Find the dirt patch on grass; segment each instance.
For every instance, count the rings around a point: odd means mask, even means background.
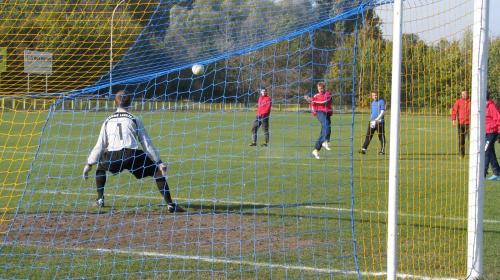
[[[313,241],[301,238],[294,234],[287,236],[287,227],[272,226],[267,220],[266,215],[262,216],[253,214],[223,213],[192,213],[172,214],[167,212],[165,208],[161,210],[147,211],[143,209],[120,211],[113,212],[110,208],[105,210],[90,212],[65,214],[50,214],[38,213],[34,215],[18,215],[17,219],[11,222],[3,222],[0,226],[0,232],[9,232],[5,243],[27,243],[37,246],[77,250],[85,249],[90,250],[106,249],[113,250],[132,250],[154,252],[165,254],[183,254],[187,252],[199,254],[210,254],[230,256],[240,256],[252,253],[256,254],[273,252],[311,246]]]

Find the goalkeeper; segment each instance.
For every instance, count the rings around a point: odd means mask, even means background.
[[[106,171],[117,174],[127,169],[138,179],[150,176],[154,176],[158,188],[166,203],[170,213],[179,212],[184,212],[184,210],[176,204],[172,202],[168,185],[165,176],[168,167],[161,161],[158,150],[155,149],[140,119],[128,112],[127,110],[131,105],[131,96],[127,91],[123,90],[116,94],[114,102],[117,108],[116,112],[109,116],[103,124],[96,144],[89,156],[83,172],[84,180],[88,179],[88,174],[91,170],[93,165],[97,163],[96,174],[96,181],[98,197],[93,205],[97,207],[104,207],[104,190],[106,182]],[[138,145],[140,143],[146,152],[140,149]]]
[[[385,134],[385,115],[386,105],[384,100],[379,98],[379,93],[375,91],[371,91],[371,96],[373,100],[371,104],[371,118],[370,123],[368,127],[367,132],[362,148],[359,152],[362,154],[365,154],[371,140],[376,130],[380,141],[381,147],[381,151],[380,149],[379,155],[385,155],[385,145],[386,141]]]

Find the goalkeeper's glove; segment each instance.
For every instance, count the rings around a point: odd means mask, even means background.
[[[164,163],[159,163],[158,166],[159,167],[161,172],[164,178],[165,176],[166,178],[168,168],[166,164]]]
[[[375,128],[376,126],[377,121],[375,120],[374,120],[370,122],[370,126],[371,128]]]
[[[89,173],[92,169],[92,165],[88,164],[86,164],[83,171],[83,176],[84,180],[87,180],[88,179],[88,175]]]

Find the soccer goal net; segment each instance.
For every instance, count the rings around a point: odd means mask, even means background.
[[[393,2],[378,0],[343,0],[315,1],[259,0],[255,1],[199,0],[158,1],[8,0],[0,9],[0,154],[0,279],[68,279],[72,278],[217,279],[374,279],[386,277],[387,217],[387,185],[389,170],[391,83]],[[404,1],[401,106],[401,148],[398,247],[398,275],[418,279],[466,277],[468,161],[460,160],[456,128],[451,124],[450,109],[462,90],[470,90],[473,4],[469,0]],[[85,181],[82,171],[108,117],[116,111],[114,96],[123,89],[133,96],[129,112],[139,118],[164,163],[168,164],[167,180],[173,202],[187,211],[171,213],[151,176],[138,179],[131,172],[107,173],[103,207],[94,206],[97,190],[96,164]],[[385,101],[385,141],[379,129],[365,148],[372,112],[373,90]],[[316,113],[307,98],[318,94],[318,83],[324,83],[333,115]],[[272,103],[269,116],[261,119],[259,98],[264,87]],[[263,121],[256,134],[252,126],[265,118],[269,125]],[[203,65],[201,73],[193,73],[192,65]]]

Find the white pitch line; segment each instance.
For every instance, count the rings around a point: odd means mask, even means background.
[[[156,258],[172,258],[186,260],[193,260],[211,263],[218,263],[229,264],[246,265],[254,267],[265,268],[269,267],[274,269],[297,270],[305,270],[323,274],[327,273],[334,274],[358,275],[358,272],[350,270],[346,271],[334,269],[329,269],[313,267],[293,265],[287,265],[267,263],[263,263],[240,260],[239,261],[219,258],[215,258],[204,256],[193,256],[183,255],[167,254],[152,252],[143,252],[131,250],[92,249],[80,248],[74,248],[77,250],[84,252],[89,252],[89,251],[106,253],[130,255],[155,257]],[[402,278],[406,278],[428,280],[432,280],[436,279],[443,280],[458,280],[455,278],[433,278],[417,275],[401,274],[397,274],[397,277]],[[386,272],[366,272],[360,271],[359,274],[365,276],[382,276],[386,275]],[[7,242],[3,245],[16,245],[20,242]],[[35,248],[39,246],[31,246]]]
[[[288,165],[311,166],[311,163],[299,163],[299,162],[312,159],[312,155],[308,152],[301,155],[297,154],[297,157],[271,156],[255,156],[249,155],[255,151],[251,151],[245,156],[223,155],[216,158],[212,157],[207,157],[205,158],[201,157],[188,159],[183,161],[184,163],[192,161],[232,162],[230,161],[235,158],[240,159],[244,158],[247,159],[244,163],[253,163],[255,159],[297,159],[297,162],[288,161],[283,164]],[[39,152],[38,155],[51,155],[65,157],[71,156],[75,157],[79,157],[80,152],[59,153]],[[268,154],[276,154],[279,153],[275,150],[268,151],[262,150],[261,152]],[[177,157],[169,156],[168,159],[172,160],[180,161],[182,157]],[[25,152],[21,154],[35,155],[35,152]],[[4,153],[8,153],[12,154],[17,152],[14,151],[4,151]],[[352,165],[340,165],[339,163],[338,167],[349,167]],[[322,155],[324,159],[326,155]],[[305,158],[298,158],[302,156]],[[373,168],[379,168],[378,166]],[[82,161],[82,166],[84,163]],[[328,157],[325,158],[328,159]]]
[[[257,267],[265,267],[280,268],[285,269],[314,271],[320,273],[339,273],[352,274],[357,275],[357,272],[353,271],[347,271],[327,269],[313,267],[290,265],[283,265],[267,263],[262,263],[246,261],[241,260],[237,261],[225,259],[199,256],[190,256],[170,254],[166,254],[147,252],[139,252],[131,250],[117,250],[97,249],[92,251],[112,252],[122,254],[130,254],[135,255],[156,257],[175,258],[187,260],[194,260],[207,262],[212,263],[236,264],[240,264]]]
[[[265,207],[269,208],[274,205],[267,204],[239,201],[218,200],[218,202],[213,199],[193,199],[189,200],[189,198],[178,198],[175,200],[189,203],[196,202],[212,202],[220,204],[224,203],[240,205],[249,205]],[[467,221],[467,218],[451,217],[433,216],[429,216],[417,214],[405,213],[398,213],[399,216],[404,216],[418,218],[429,218],[443,220],[463,221]],[[352,210],[348,208],[327,207],[319,206],[313,206],[301,205],[301,207],[311,209],[332,210],[340,212],[349,212]],[[151,197],[136,195],[124,195],[116,194],[113,196],[120,197],[126,197],[142,199],[155,200],[164,200],[157,196]],[[386,215],[389,213],[386,211],[380,211],[366,210],[352,209],[353,212],[372,214]],[[82,195],[81,193],[77,193],[61,191],[55,191],[45,190],[41,192],[48,193],[57,194],[78,195]],[[492,224],[500,224],[500,220],[483,220],[483,223]],[[21,190],[9,189],[4,190],[11,191],[17,191],[21,192]],[[93,195],[89,194],[90,198]]]
[[[289,265],[282,265],[267,263],[261,263],[245,261],[235,261],[224,259],[207,257],[197,256],[188,256],[169,254],[162,254],[147,252],[138,252],[130,250],[110,250],[100,249],[94,251],[112,252],[128,254],[147,256],[158,257],[170,257],[189,260],[195,260],[207,262],[212,263],[218,263],[241,264],[260,267],[265,268],[267,267],[297,270],[304,270],[311,271],[319,273],[329,273],[344,274],[357,275],[358,273],[355,271],[346,271],[320,268],[303,266]],[[403,274],[397,274],[398,277],[407,278],[427,280],[432,280],[433,278],[423,276]],[[382,276],[387,274],[384,272],[360,272],[359,273],[366,276]],[[457,279],[451,278],[438,278],[444,280],[455,280]]]
[[[231,162],[235,158],[240,159],[244,158],[248,159],[243,163],[254,163],[254,159],[297,159],[297,161],[288,161],[284,163],[285,165],[304,166],[312,166],[309,161],[312,159],[312,155],[308,153],[296,156],[304,156],[300,159],[297,157],[271,156],[253,156],[249,155],[245,156],[232,156],[234,155],[221,156],[217,158],[194,158],[182,161],[184,163],[192,161],[228,162]],[[58,153],[39,152],[38,155],[48,155],[63,156],[65,157],[70,156],[79,157],[80,152]],[[354,164],[340,164],[345,161],[339,161],[337,157],[333,157],[333,160],[337,162],[336,167],[341,168],[349,168],[354,169]],[[435,168],[425,166],[423,167],[412,167],[411,170],[435,170]],[[375,164],[369,164],[371,165],[361,167],[364,169],[380,169],[380,166]],[[447,171],[463,171],[463,168],[446,168]],[[170,156],[169,158],[180,162],[181,157],[176,157]],[[441,162],[456,164],[456,161],[450,160],[444,161],[443,159]],[[322,153],[321,160],[328,159],[333,156],[329,156],[325,157]],[[24,152],[23,154],[35,155],[35,152]],[[16,153],[16,151],[3,151],[3,153]],[[267,154],[276,154],[276,151],[271,150]],[[389,180],[381,178],[377,181],[387,181]],[[321,163],[322,161],[313,160],[311,161]],[[353,158],[355,161],[355,153],[353,153]],[[259,165],[264,165],[264,163],[259,163]],[[270,166],[275,163],[269,163]],[[399,168],[403,170],[405,168]]]
[[[445,219],[448,220],[465,221],[469,220],[466,218],[448,217],[434,216],[429,216],[417,214],[403,213],[398,213],[399,216],[404,216],[418,218],[428,218],[439,219],[443,220]],[[376,214],[387,215],[388,213],[389,212],[385,211],[361,210],[354,209],[351,211],[355,212],[374,214]],[[312,208],[326,209],[330,210],[345,211],[347,212],[352,210],[344,208],[342,208],[322,207],[316,206],[305,206],[303,207]],[[483,220],[484,223],[500,224],[500,220]]]

